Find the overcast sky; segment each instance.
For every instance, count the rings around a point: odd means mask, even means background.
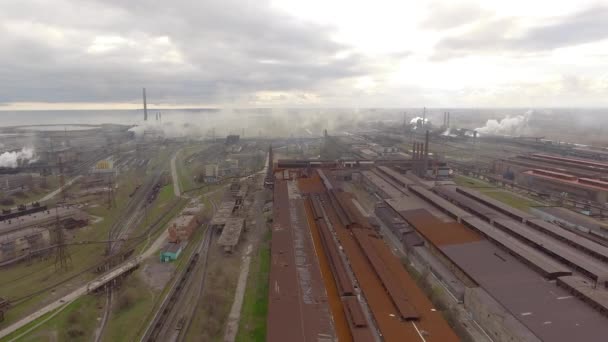
[[[513,107],[608,106],[608,5],[606,1],[494,0],[480,2],[448,1],[257,0],[253,1],[217,0],[0,0],[0,108],[136,108],[140,106],[141,88],[147,87],[150,100],[155,105],[180,107],[189,106],[364,107]]]

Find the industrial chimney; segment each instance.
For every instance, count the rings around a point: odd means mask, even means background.
[[[146,90],[147,89],[143,88],[143,97],[144,115],[144,121],[148,121],[147,120],[148,115],[147,110],[146,91]]]

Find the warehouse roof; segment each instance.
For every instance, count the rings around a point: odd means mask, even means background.
[[[512,256],[498,249],[486,240],[464,244],[443,246],[442,251],[460,267],[464,272],[484,289],[518,320],[543,341],[563,342],[576,341],[604,341],[608,333],[608,328],[605,317],[586,304],[571,295],[566,290],[562,289],[540,277]]]

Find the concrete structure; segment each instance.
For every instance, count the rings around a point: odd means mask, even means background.
[[[88,215],[83,211],[77,208],[71,207],[60,207],[56,209],[54,208],[2,221],[0,221],[0,235],[14,231],[29,228],[54,226],[56,221],[57,215],[63,228],[75,228],[84,226],[88,224]]]
[[[183,243],[172,243],[170,242],[165,245],[160,252],[160,261],[163,262],[169,262],[177,260],[183,249],[184,245]]]
[[[0,190],[2,194],[9,194],[13,193],[17,191],[23,191],[31,189],[31,187],[36,185],[40,183],[41,178],[37,177],[34,177],[34,174],[26,173],[19,173],[21,174],[5,175],[0,175]]]
[[[214,216],[210,223],[211,227],[223,228],[227,221],[232,215],[233,211],[235,208],[235,200],[226,200],[221,203]]]
[[[31,255],[37,255],[36,251],[49,246],[51,242],[50,232],[48,229],[40,228],[25,228],[0,236],[0,263],[24,256]]]
[[[221,177],[234,177],[239,175],[240,171],[239,164],[237,159],[225,159],[218,167],[218,175]]]
[[[232,252],[238,243],[240,236],[242,232],[245,227],[245,220],[242,218],[233,218],[226,219],[226,222],[222,230],[222,232],[218,240],[218,244],[222,247],[226,253],[232,253]]]
[[[230,145],[238,143],[240,139],[240,136],[238,135],[228,135],[226,138],[225,144],[228,145]]]
[[[217,182],[219,173],[218,172],[218,168],[217,164],[206,164],[204,170],[204,182],[207,183],[213,183]]]

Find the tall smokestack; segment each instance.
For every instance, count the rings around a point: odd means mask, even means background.
[[[143,88],[143,96],[144,114],[144,121],[147,121],[148,114],[147,113],[147,109],[146,92],[146,88]]]
[[[423,116],[422,123],[422,127],[425,127],[426,121],[426,107],[424,107],[423,110]]]
[[[447,112],[447,127],[450,127],[450,112]]]

